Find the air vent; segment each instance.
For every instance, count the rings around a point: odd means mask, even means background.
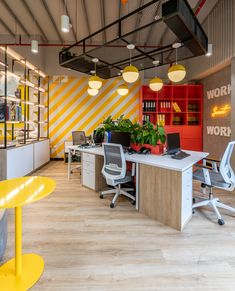
[[[204,31],[193,12],[186,0],[171,0],[166,2],[162,6],[162,18],[165,23],[174,33],[190,50],[193,54],[197,55],[201,55],[206,53],[207,49],[208,39]]]

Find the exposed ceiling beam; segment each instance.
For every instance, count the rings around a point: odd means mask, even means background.
[[[105,21],[105,5],[104,0],[100,0],[101,17],[101,22],[102,28],[104,28],[106,24]],[[106,41],[106,30],[103,30],[103,43],[107,42]]]
[[[72,31],[72,33],[75,40],[76,42],[77,40],[77,38],[73,23],[72,22],[72,18],[71,18],[66,4],[65,0],[61,0],[63,1],[63,3],[65,10],[67,16],[69,17],[71,25],[72,25],[72,29],[71,27]]]
[[[134,28],[135,29],[137,29],[139,26],[141,22],[141,19],[143,15],[143,11],[141,9],[141,11],[137,13],[136,22]],[[131,43],[132,42],[134,44],[136,43],[137,33],[134,33],[132,39]],[[144,0],[139,0],[139,8],[141,8],[143,6],[144,2]]]
[[[56,32],[58,37],[59,37],[59,39],[62,43],[64,42],[62,37],[61,36],[61,35],[57,27],[54,19],[51,13],[47,4],[46,0],[41,0],[44,7],[47,13],[54,28]]]
[[[5,7],[9,13],[17,22],[26,35],[30,38],[30,33],[28,31],[19,19],[15,14],[6,1],[7,0],[2,0],[2,2]]]
[[[48,39],[46,35],[40,25],[35,17],[32,12],[27,2],[25,1],[27,0],[22,0],[22,2],[25,8],[35,23],[43,37],[44,41],[48,42]]]
[[[0,24],[8,31],[11,36],[15,37],[15,35],[13,31],[8,27],[4,21],[0,18]]]
[[[83,11],[85,16],[87,29],[88,31],[88,35],[91,35],[91,30],[89,20],[87,11],[86,2],[85,0],[81,0],[82,8],[83,6]]]
[[[150,39],[150,38],[152,35],[154,25],[151,25],[146,38],[144,45],[147,45]],[[163,0],[161,0],[159,1],[154,14],[156,17],[159,13],[160,9],[162,1]]]

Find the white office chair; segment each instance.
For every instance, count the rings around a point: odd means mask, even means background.
[[[127,173],[126,168],[126,161],[122,145],[109,143],[103,143],[104,151],[104,164],[102,169],[102,173],[105,178],[108,185],[114,187],[114,189],[102,191],[100,195],[101,200],[105,195],[115,194],[110,205],[111,208],[113,208],[117,199],[119,195],[123,195],[131,199],[135,204],[135,197],[128,192],[135,190],[132,188],[121,188],[122,184],[130,182],[132,179],[132,174]]]
[[[83,131],[73,131],[72,133],[72,137],[73,145],[81,145],[86,143],[86,139],[85,132]],[[72,151],[72,156],[75,157],[81,157],[81,153],[76,151],[74,151],[73,153]],[[77,166],[71,169],[71,174],[73,171],[73,170],[77,169],[81,169],[81,165],[77,165]]]
[[[235,176],[230,164],[231,157],[235,143],[235,141],[233,141],[228,144],[221,161],[219,165],[217,164],[219,161],[212,159],[204,158],[203,165],[197,164],[198,168],[199,167],[203,169],[197,169],[193,174],[193,178],[198,181],[202,182],[202,188],[209,188],[209,198],[193,204],[193,209],[204,206],[208,206],[212,207],[217,216],[219,225],[223,225],[224,221],[217,207],[222,208],[235,213],[235,208],[233,208],[220,202],[218,198],[213,198],[213,187],[229,191],[233,191],[235,187]],[[208,161],[213,165],[211,167],[206,166],[206,161]]]

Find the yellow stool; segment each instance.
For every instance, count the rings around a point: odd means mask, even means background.
[[[50,178],[37,176],[30,176],[28,177],[16,178],[3,181],[0,182],[0,208],[15,208],[15,257],[1,266],[0,269],[0,291],[11,291],[15,290],[19,291],[27,290],[37,282],[42,274],[44,269],[44,261],[41,256],[34,254],[28,254],[22,255],[22,206],[39,200],[53,192],[55,188],[56,184],[54,180]]]

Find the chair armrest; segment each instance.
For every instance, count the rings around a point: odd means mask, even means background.
[[[136,164],[134,163],[132,163],[132,168],[131,175],[133,178],[136,174]]]
[[[204,158],[203,160],[203,164],[205,165],[207,161],[211,163],[212,169],[214,172],[219,172],[219,168],[218,164],[220,163],[220,160],[215,159],[211,158]]]
[[[209,170],[213,170],[211,169],[213,168],[205,165],[199,164],[195,164],[194,166],[207,169]]]

